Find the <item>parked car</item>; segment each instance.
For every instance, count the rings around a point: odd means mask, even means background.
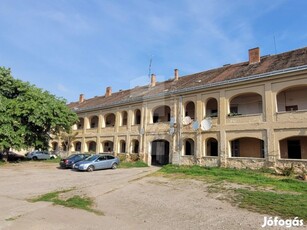
[[[1,160],[5,158],[7,158],[7,161],[12,162],[16,162],[20,161],[25,160],[25,156],[20,154],[14,153],[16,152],[9,151],[7,155],[5,153],[1,152],[0,154],[0,158]]]
[[[83,161],[80,161],[76,163],[73,165],[73,169],[76,169],[82,171],[86,171],[91,172],[95,170],[111,168],[114,169],[116,169],[120,161],[119,162],[119,158],[113,156],[108,154],[96,154],[89,157]]]
[[[73,154],[66,158],[62,159],[61,160],[59,164],[61,168],[72,168],[72,165],[77,162],[84,160],[92,155],[88,154],[81,153],[79,154]]]
[[[32,151],[34,152],[30,152],[26,154],[26,158],[29,159],[36,160],[49,159],[53,159],[57,158],[57,156],[46,151]]]

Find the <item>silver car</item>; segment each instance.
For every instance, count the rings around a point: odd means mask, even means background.
[[[27,159],[37,160],[41,160],[52,159],[57,158],[56,155],[50,154],[49,152],[45,151],[32,151],[34,152],[27,153],[26,156]]]
[[[82,171],[86,171],[91,172],[95,170],[101,169],[105,169],[109,168],[116,169],[120,161],[118,160],[120,159],[111,155],[105,154],[96,154],[89,157],[83,161],[78,162],[73,165],[73,169],[76,169]]]

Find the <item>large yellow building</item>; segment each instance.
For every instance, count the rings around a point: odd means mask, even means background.
[[[79,116],[80,122],[74,126],[73,130],[79,133],[73,144],[73,151],[90,152],[113,152],[117,154],[123,153],[127,154],[136,153],[148,164],[197,164],[206,166],[241,167],[256,168],[274,166],[284,166],[293,163],[299,167],[307,167],[307,47],[280,54],[261,57],[259,48],[249,49],[249,61],[230,65],[186,76],[179,77],[178,70],[175,70],[173,79],[163,82],[156,82],[155,74],[151,76],[151,81],[148,85],[112,93],[111,87],[107,87],[105,95],[87,99],[81,94],[79,101],[68,104]],[[53,144],[54,148],[58,143],[54,140]]]

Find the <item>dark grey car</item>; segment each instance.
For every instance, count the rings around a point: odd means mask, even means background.
[[[61,168],[72,168],[72,165],[77,162],[84,160],[90,156],[91,156],[90,154],[80,153],[76,154],[73,154],[69,156],[66,158],[61,159],[60,163],[59,164]]]

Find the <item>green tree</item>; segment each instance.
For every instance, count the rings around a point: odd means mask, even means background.
[[[48,144],[51,136],[56,135],[62,132],[69,132],[71,126],[77,122],[77,115],[66,106],[66,101],[51,94],[35,86],[12,77],[10,69],[0,67],[0,146],[0,150],[8,151],[10,148],[19,149],[33,147],[37,149],[48,149]]]
[[[61,132],[60,137],[61,140],[63,140],[63,145],[65,146],[65,150],[69,153],[72,146],[74,139],[75,141],[78,134],[78,132],[74,132],[74,134],[71,129],[70,132]]]

